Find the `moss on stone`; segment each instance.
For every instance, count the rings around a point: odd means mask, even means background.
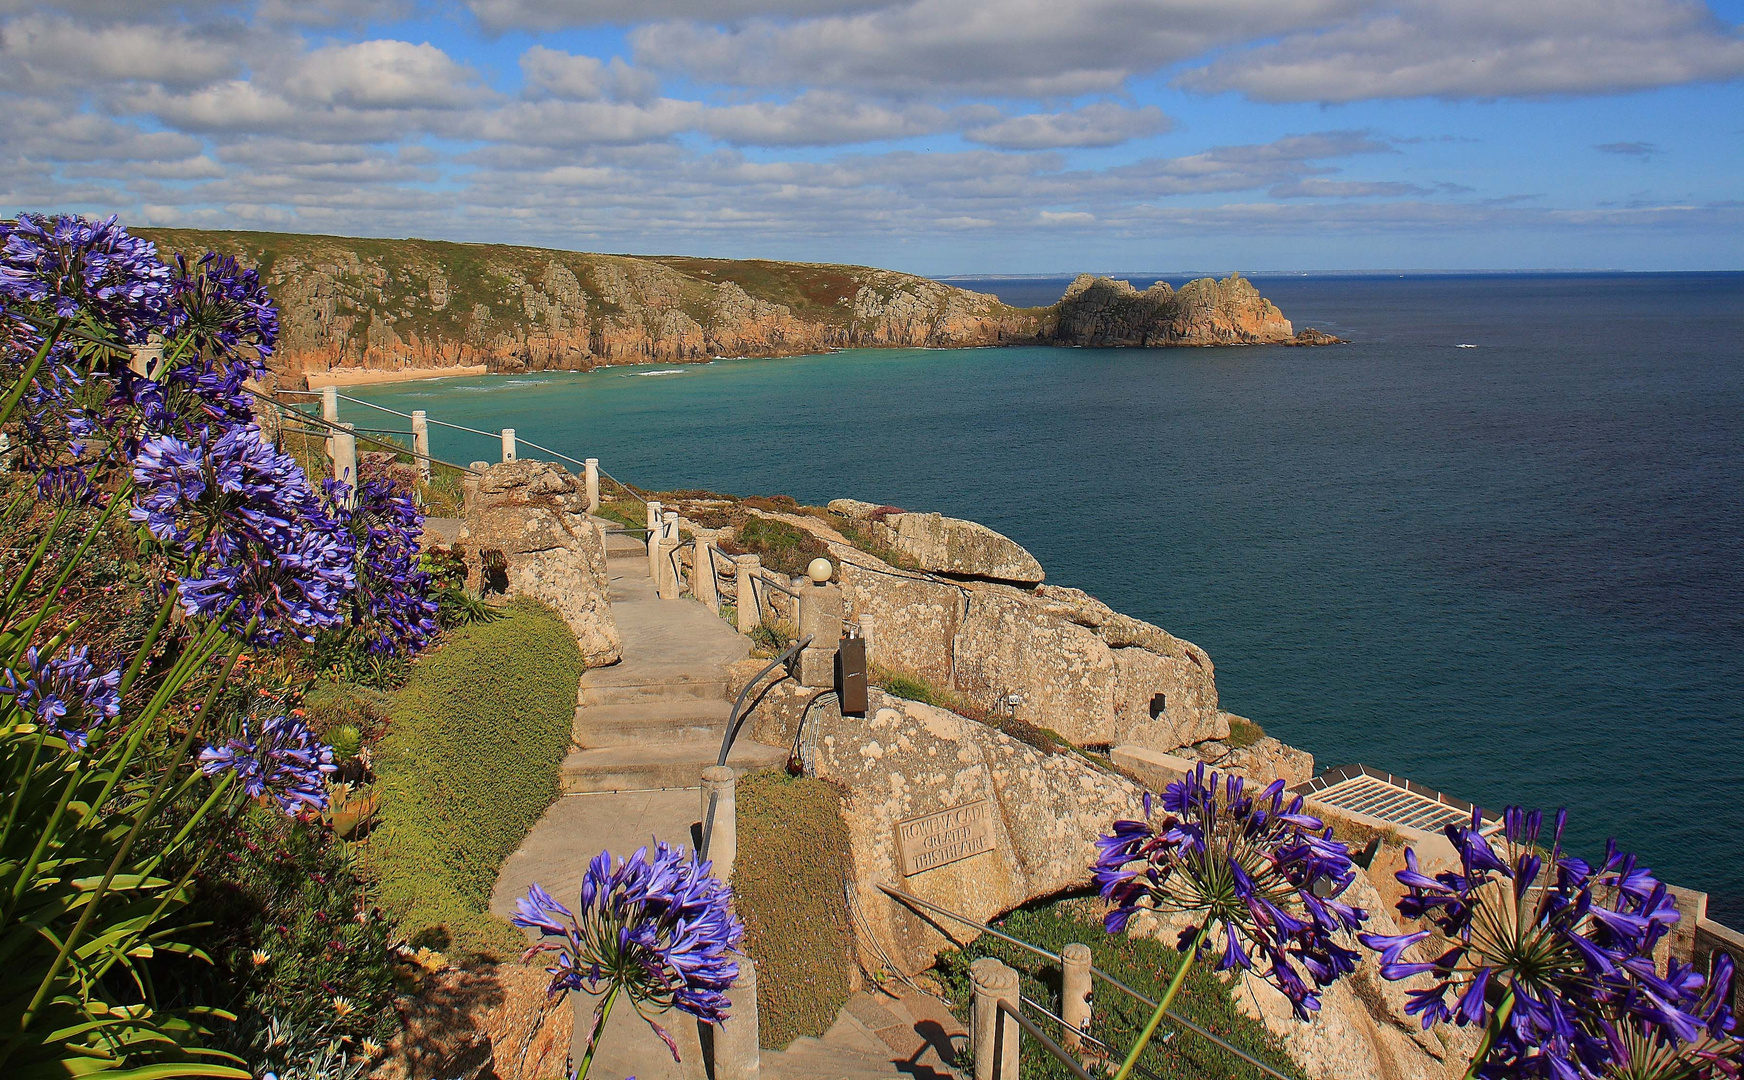
[[[830,1026],[849,994],[851,976],[856,960],[842,883],[850,876],[849,840],[836,789],[821,780],[788,777],[779,773],[755,773],[742,778],[737,789],[738,851],[733,878],[736,910],[746,927],[745,950],[757,962],[760,1041],[763,1046],[784,1047],[801,1036],[820,1036]]]

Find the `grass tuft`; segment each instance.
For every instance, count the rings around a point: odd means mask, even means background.
[[[1154,1000],[1160,999],[1181,958],[1171,942],[1106,934],[1091,900],[1074,899],[1043,903],[1018,910],[994,925],[1015,937],[1058,954],[1067,943],[1080,942],[1090,947],[1094,965]],[[1192,970],[1172,1009],[1290,1077],[1302,1075],[1277,1038],[1238,1008],[1231,987],[1204,961]],[[984,934],[963,949],[942,952],[935,969],[959,1018],[969,1018],[969,963],[984,956],[994,956],[1019,971],[1021,995],[1057,1010],[1061,990],[1059,965]],[[1153,1075],[1163,1077],[1215,1077],[1233,1080],[1266,1080],[1263,1073],[1201,1037],[1166,1020],[1139,1063]],[[1151,1010],[1102,980],[1094,980],[1090,1034],[1116,1049],[1116,1066],[1149,1016]],[[1071,1080],[1065,1068],[1026,1038],[1020,1068],[1020,1080]],[[1057,1025],[1038,1017],[1045,1030],[1058,1034]]]
[[[1264,729],[1258,724],[1248,719],[1232,715],[1229,721],[1230,733],[1226,743],[1233,749],[1240,749],[1252,746],[1266,735]]]

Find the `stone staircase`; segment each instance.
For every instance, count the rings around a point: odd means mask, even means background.
[[[688,598],[661,601],[648,572],[646,549],[629,536],[609,535],[607,541],[610,600],[623,642],[623,659],[618,664],[588,671],[581,680],[573,731],[575,748],[563,762],[563,789],[570,794],[696,787],[702,769],[715,763],[729,712],[727,665],[749,656],[749,642],[715,614]],[[739,770],[782,765],[788,751],[756,743],[741,735],[728,762]]]
[[[966,1045],[967,1032],[940,1001],[906,989],[900,997],[862,991],[851,996],[822,1038],[800,1037],[783,1050],[762,1050],[761,1077],[765,1080],[890,1080],[897,1077],[911,1077],[917,1080],[952,1080],[957,1046]]]

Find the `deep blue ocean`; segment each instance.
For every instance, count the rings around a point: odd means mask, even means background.
[[[1332,348],[866,350],[792,359],[728,361],[679,369],[623,369],[375,387],[361,397],[489,430],[505,426],[643,486],[791,495],[811,503],[847,496],[976,519],[1019,540],[1041,560],[1052,582],[1076,586],[1205,647],[1215,661],[1223,703],[1331,766],[1360,760],[1497,809],[1508,803],[1569,807],[1575,841],[1594,849],[1612,834],[1673,883],[1709,890],[1715,917],[1744,925],[1744,274],[1255,277],[1290,319],[1352,340]],[[1056,300],[1065,280],[956,280],[1025,304]],[[435,453],[461,463],[495,455],[485,439],[436,429]],[[341,415],[362,422],[369,411],[347,404]]]

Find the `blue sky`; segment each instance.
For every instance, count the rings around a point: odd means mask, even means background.
[[[870,263],[929,274],[1163,270],[1594,268],[1655,270],[1744,268],[1744,0],[640,0],[275,0],[147,5],[133,0],[0,0],[0,208],[118,213],[131,223],[500,241],[581,249]]]

